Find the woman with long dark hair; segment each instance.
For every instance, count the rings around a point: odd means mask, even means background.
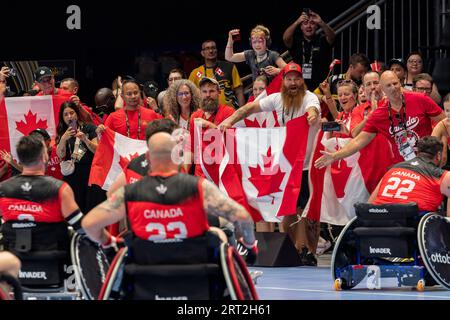
[[[67,101],[62,104],[60,110],[58,120],[56,143],[57,147],[56,150],[58,157],[62,160],[69,160],[73,159],[74,165],[74,171],[64,176],[63,180],[67,182],[73,189],[76,201],[82,211],[87,212],[89,208],[88,205],[89,192],[88,181],[93,157],[97,147],[97,141],[96,126],[83,122],[77,105],[73,102]]]

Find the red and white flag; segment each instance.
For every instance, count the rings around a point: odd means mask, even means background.
[[[108,190],[117,177],[129,163],[133,159],[147,151],[146,141],[132,139],[117,133],[107,128],[102,134],[92,163],[89,181],[89,185],[95,184],[99,186],[104,190]]]
[[[225,152],[215,163],[202,163],[201,167],[206,177],[218,177],[219,188],[231,197],[249,209],[254,221],[263,221],[280,222],[282,216],[295,214],[297,199],[299,195],[309,127],[305,116],[287,122],[286,127],[272,128],[236,128],[228,129],[224,139],[216,139],[213,143],[225,143]],[[205,148],[200,159],[205,157]],[[216,150],[224,150],[220,145]],[[208,147],[212,150],[211,143]]]
[[[344,225],[355,216],[353,204],[359,201],[363,202],[367,201],[371,193],[375,188],[381,178],[390,166],[394,164],[393,153],[385,137],[378,135],[373,139],[371,143],[361,150],[349,157],[340,160],[325,168],[318,169],[313,166],[314,162],[323,154],[319,152],[326,149],[329,151],[334,151],[343,147],[350,141],[350,138],[334,138],[326,139],[323,132],[321,130],[317,137],[310,169],[309,173],[310,177],[310,192],[311,196],[302,215],[312,220],[338,225]]]
[[[56,96],[35,96],[31,97],[23,97],[5,98],[0,103],[0,149],[11,152],[12,156],[17,160],[16,150],[15,146],[22,136],[28,135],[32,131],[36,129],[44,129],[48,132],[52,139],[56,136],[56,130],[58,122],[58,117],[60,106],[66,99]]]

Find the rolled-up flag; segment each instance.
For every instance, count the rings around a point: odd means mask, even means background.
[[[330,65],[329,69],[332,70],[336,64],[341,64],[341,61],[338,59],[334,59]]]
[[[376,60],[370,65],[372,70],[372,71],[377,72],[379,72],[381,70],[381,66],[379,62]]]

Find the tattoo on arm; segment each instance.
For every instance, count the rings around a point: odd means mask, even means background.
[[[237,233],[243,236],[245,243],[251,244],[255,241],[253,229],[254,229],[254,221],[249,217],[245,220],[237,218],[239,212],[245,211],[245,209],[239,204],[225,195],[213,184],[206,180],[203,183],[204,205],[205,211],[209,214],[222,217],[229,221],[234,223]]]
[[[121,187],[116,191],[105,201],[99,205],[99,209],[100,208],[109,212],[114,211],[121,207],[124,203],[124,195],[125,197],[124,191],[124,187]]]
[[[234,113],[235,117],[237,120],[236,122],[243,119],[247,117],[251,114],[250,109],[251,109],[250,105],[248,105],[243,107],[242,107],[239,109]]]

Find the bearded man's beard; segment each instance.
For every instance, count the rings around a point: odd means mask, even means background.
[[[300,109],[302,105],[306,90],[306,86],[303,84],[299,86],[296,86],[296,88],[290,87],[282,86],[281,93],[282,101],[285,109],[285,113],[290,115],[292,110]]]
[[[205,112],[214,113],[218,110],[219,104],[219,99],[205,98],[201,100],[201,109]]]

